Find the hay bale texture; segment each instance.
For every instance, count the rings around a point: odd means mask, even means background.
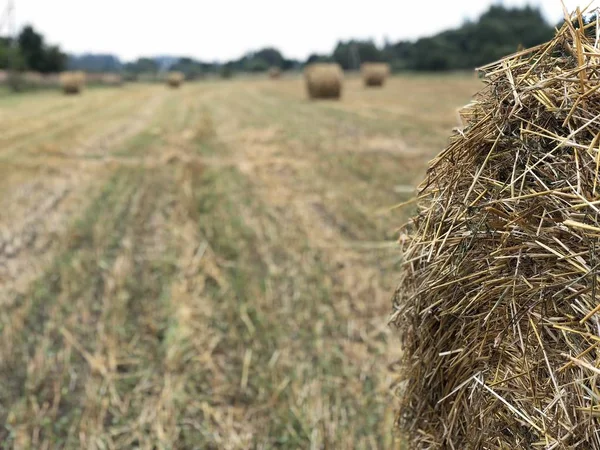
[[[172,71],[167,74],[167,85],[173,88],[177,88],[182,84],[185,79],[185,75],[181,72],[176,71]]]
[[[418,195],[418,213],[404,229],[401,240],[404,250],[403,270],[395,296],[392,320],[399,328],[404,354],[403,372],[398,390],[401,402],[398,419],[399,431],[410,440],[410,448],[445,449],[600,449],[600,50],[595,36],[596,22],[584,27],[581,15],[563,25],[552,42],[517,54],[483,68],[486,85],[462,113],[467,125],[431,163]]]
[[[86,74],[81,71],[72,71],[70,72],[65,72],[61,73],[59,78],[60,84],[62,89],[65,94],[79,94],[83,89],[85,85],[86,81]]]
[[[341,98],[343,79],[343,72],[340,66],[334,63],[315,63],[308,66],[305,70],[304,74],[309,98],[314,99],[337,99]]]
[[[379,87],[383,86],[390,73],[390,68],[389,64],[385,63],[365,63],[361,65],[361,73],[365,86],[370,87]]]

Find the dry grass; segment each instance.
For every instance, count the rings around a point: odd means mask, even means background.
[[[401,329],[404,358],[399,423],[415,448],[494,448],[600,449],[598,379],[598,302],[596,297],[599,226],[598,222],[598,138],[600,134],[598,85],[600,65],[596,22],[584,27],[580,14],[574,20],[578,29],[569,20],[550,43],[519,53],[484,68],[486,86],[462,113],[466,126],[432,162],[418,195],[418,212],[402,239],[406,243],[403,276],[396,295],[394,321]]]
[[[398,449],[401,443],[392,435],[394,412],[391,390],[396,381],[395,367],[400,355],[386,326],[393,275],[398,267],[392,241],[398,217],[380,210],[411,195],[405,191],[455,123],[454,106],[466,102],[477,85],[472,78],[451,77],[447,79],[393,78],[388,98],[363,90],[359,79],[348,80],[344,102],[309,104],[304,98],[302,79],[260,80],[192,84],[184,90],[166,90],[158,86],[127,86],[120,90],[93,90],[77,100],[49,94],[0,98],[0,210],[0,267],[3,286],[0,294],[0,448],[283,448]],[[435,90],[446,85],[446,101],[435,110],[436,126],[427,127],[429,87]],[[423,105],[411,118],[404,110]],[[415,93],[407,98],[392,93],[404,91]]]

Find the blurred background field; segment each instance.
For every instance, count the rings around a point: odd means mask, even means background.
[[[446,140],[448,130],[457,125],[456,105],[466,102],[479,83],[472,75],[433,75],[392,77],[386,91],[366,91],[358,77],[346,82],[343,103],[309,103],[301,78],[271,80],[245,79],[188,84],[177,90],[143,84],[89,91],[77,99],[50,92],[0,99],[0,156],[2,204],[0,374],[5,382],[0,389],[1,441],[16,446],[148,448],[158,442],[165,448],[393,448],[394,387],[397,348],[389,343],[387,320],[399,257],[392,244],[401,217],[384,210],[408,198],[427,161]]]

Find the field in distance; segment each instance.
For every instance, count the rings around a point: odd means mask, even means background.
[[[445,145],[452,128],[458,126],[457,111],[481,85],[470,75],[393,77],[383,89],[365,89],[358,78],[346,80],[342,101],[309,102],[301,78],[207,81],[170,89],[161,85],[128,85],[122,88],[89,89],[79,96],[63,96],[56,92],[0,96],[0,424],[0,448],[196,448],[237,449],[260,448],[362,449],[401,448],[391,433],[394,417],[393,395],[399,350],[386,324],[399,263],[395,230],[406,220],[406,211],[389,212],[389,207],[412,197],[412,187],[422,178],[427,161]]]

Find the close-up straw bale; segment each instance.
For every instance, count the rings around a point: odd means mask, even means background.
[[[448,147],[432,160],[418,192],[416,215],[401,233],[404,260],[400,282],[395,295],[392,321],[398,328],[404,353],[399,394],[401,404],[397,421],[400,433],[408,438],[410,448],[463,449],[567,448],[600,449],[600,303],[599,299],[600,229],[600,58],[595,21],[586,26],[581,14],[564,24],[551,41],[481,68],[485,86],[462,112],[466,127],[453,137]]]

